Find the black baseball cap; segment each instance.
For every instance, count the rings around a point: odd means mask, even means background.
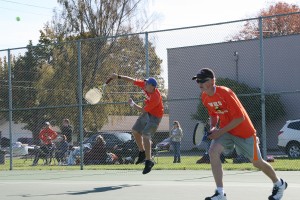
[[[207,68],[204,68],[200,70],[196,75],[196,76],[193,77],[192,80],[198,79],[200,80],[208,78],[212,78],[212,80],[215,76],[214,73],[211,69]]]

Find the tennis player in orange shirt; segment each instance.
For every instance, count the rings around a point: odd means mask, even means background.
[[[278,177],[270,164],[264,160],[262,158],[258,145],[258,139],[256,136],[256,131],[246,111],[236,95],[231,89],[223,86],[217,86],[214,72],[208,68],[203,68],[191,79],[196,81],[201,91],[201,101],[208,111],[210,118],[210,122],[211,128],[209,137],[212,141],[209,151],[211,166],[216,185],[216,190],[213,196],[205,198],[205,200],[227,200],[223,185],[223,173],[222,164],[220,158],[221,153],[227,154],[231,152],[236,148],[237,154],[242,154],[251,160],[254,166],[263,171],[272,181],[274,185],[272,193],[269,197],[269,200],[281,200],[284,191],[287,187],[287,183]],[[219,121],[219,128],[216,127]]]
[[[155,78],[151,77],[144,80],[140,80],[136,79],[126,76],[122,75],[118,75],[114,73],[110,78],[117,79],[121,79],[125,81],[129,82],[141,88],[144,92],[146,98],[144,102],[144,106],[143,107],[137,104],[130,98],[128,102],[131,107],[138,110],[142,113],[137,120],[132,128],[132,132],[139,150],[139,156],[136,164],[143,163],[145,160],[145,166],[143,171],[143,175],[149,173],[154,165],[154,163],[151,159],[151,152],[152,142],[151,138],[156,131],[163,116],[163,109],[164,111],[162,99],[160,92],[157,88],[157,82]]]

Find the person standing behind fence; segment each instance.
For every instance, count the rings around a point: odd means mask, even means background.
[[[253,165],[264,172],[273,182],[273,190],[268,199],[271,200],[278,200],[282,199],[283,193],[287,187],[287,183],[277,176],[272,166],[264,160],[262,158],[258,144],[258,139],[256,136],[256,131],[245,109],[236,95],[232,90],[224,86],[217,86],[214,72],[208,68],[203,68],[191,79],[196,81],[201,91],[201,101],[208,111],[210,118],[210,134],[207,138],[213,139],[209,149],[209,153],[212,171],[215,181],[217,187],[214,195],[210,197],[205,198],[205,200],[227,200],[223,185],[223,171],[220,156],[222,152],[229,153],[233,151],[235,147],[238,154],[242,154],[251,160]],[[219,121],[219,128],[216,127]],[[257,199],[255,196],[253,199]]]
[[[73,128],[70,124],[70,123],[69,119],[63,119],[63,123],[61,129],[61,134],[66,136],[67,140],[66,140],[70,146],[71,144],[72,146],[72,138],[73,132]]]
[[[181,163],[181,156],[180,152],[181,146],[181,141],[183,136],[183,132],[181,128],[180,123],[178,121],[174,121],[173,124],[173,126],[170,132],[170,138],[172,147],[173,145],[174,155],[174,159],[173,163]]]

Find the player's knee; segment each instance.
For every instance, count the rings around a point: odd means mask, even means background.
[[[264,163],[262,159],[258,159],[256,160],[252,160],[252,162],[253,166],[259,169],[261,169],[263,164],[264,164]]]
[[[210,147],[209,151],[208,152],[209,156],[212,158],[217,157],[215,158],[219,158],[221,154],[221,153],[217,147],[212,147],[214,146]]]

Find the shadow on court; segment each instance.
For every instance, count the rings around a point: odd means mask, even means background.
[[[185,199],[194,200],[202,200],[214,193],[215,187],[214,179],[210,170],[154,170],[150,173],[146,175],[142,175],[141,171],[129,170],[108,170],[104,171],[90,170],[86,170],[44,171],[0,171],[0,200],[22,200],[26,199],[35,200],[55,200],[59,199],[66,200],[80,200],[84,199],[91,200],[100,200],[98,199],[113,200],[119,199],[126,200],[140,200],[166,199],[179,200]],[[266,200],[271,193],[273,184],[261,171],[224,171],[224,184],[228,199],[233,200],[261,200]],[[295,171],[277,171],[278,176],[286,180],[289,185],[282,200],[294,200],[299,199],[298,195],[300,187],[299,176],[299,172]]]
[[[23,197],[38,197],[53,196],[57,196],[74,195],[85,195],[93,193],[99,193],[108,192],[125,188],[132,187],[136,187],[141,185],[134,185],[124,184],[126,185],[109,186],[94,188],[90,190],[77,191],[73,191],[62,193],[58,193],[40,194],[34,194],[36,195],[31,194],[27,194],[13,195],[9,195],[12,197],[18,197],[16,196]]]

